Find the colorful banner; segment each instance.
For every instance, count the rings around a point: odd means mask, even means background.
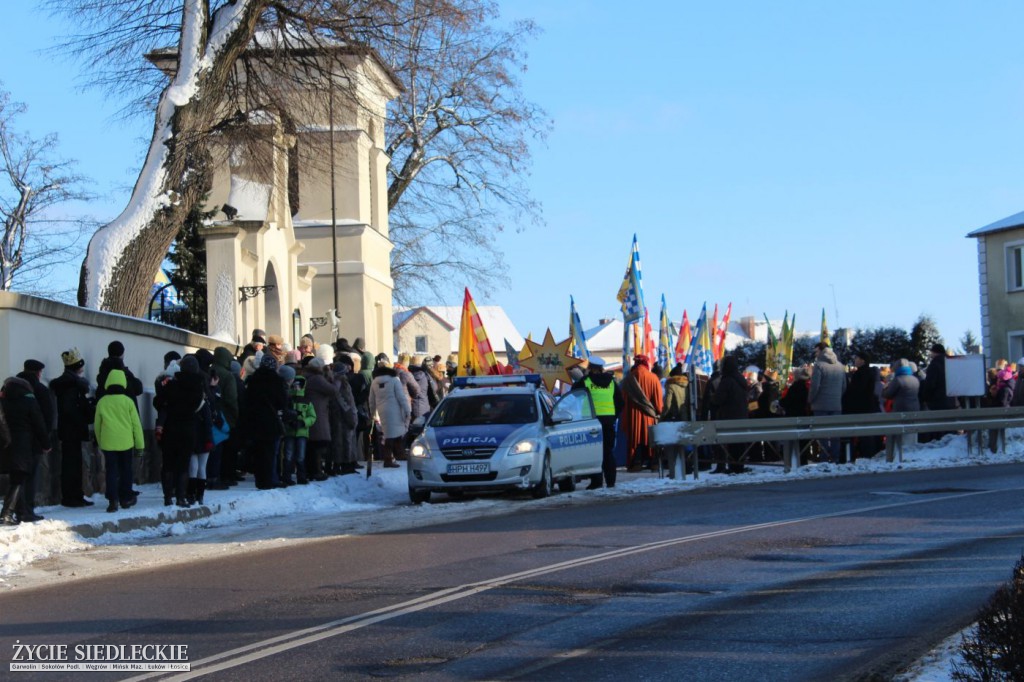
[[[576,310],[573,297],[570,295],[570,322],[569,329],[571,342],[570,347],[571,355],[577,358],[586,359],[590,359],[590,354],[587,344],[586,337]]]
[[[692,340],[690,325],[686,309],[684,311],[679,331],[678,339],[675,348],[675,362],[686,366],[688,353]]]
[[[671,325],[669,319],[664,293],[661,298],[661,308],[659,324],[659,331],[657,355],[658,363],[664,368],[666,372],[671,369],[673,356],[671,351],[673,350]]]
[[[725,315],[715,331],[715,337],[713,341],[714,347],[715,360],[720,360],[723,356],[725,352],[725,343],[728,326],[731,314],[731,301],[728,305]]]
[[[688,364],[692,365],[697,373],[709,376],[713,373],[714,364],[710,338],[709,327],[705,302],[695,330],[692,344],[688,354]]]
[[[507,357],[507,365],[515,371],[521,369],[519,358],[519,351],[515,350],[507,339],[504,339],[504,343]]]
[[[623,281],[617,295],[617,299],[620,304],[625,324],[642,320],[645,310],[642,289],[642,280],[637,238],[634,233],[630,258]]]
[[[469,290],[465,288],[464,302],[460,325],[459,358],[458,376],[474,376],[500,374],[500,370],[492,349],[489,339]]]
[[[825,308],[822,309],[821,326],[820,337],[820,341],[828,346],[832,346],[826,319]]]
[[[649,315],[649,312],[646,308],[644,312],[643,337],[643,352],[648,358],[649,362],[653,365],[655,361],[657,350]]]

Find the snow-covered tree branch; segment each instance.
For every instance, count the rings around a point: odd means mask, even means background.
[[[82,269],[80,303],[132,315],[143,311],[152,279],[189,210],[210,190],[214,148],[240,150],[249,164],[260,164],[268,145],[266,131],[246,123],[272,120],[287,133],[295,121],[310,120],[298,110],[319,92],[324,100],[350,67],[335,53],[340,45],[350,53],[373,48],[407,88],[389,116],[386,132],[393,168],[389,191],[396,288],[406,293],[423,284],[445,280],[454,271],[470,273],[476,283],[492,281],[504,272],[492,237],[505,220],[538,219],[540,210],[523,185],[532,138],[543,137],[548,125],[539,109],[523,99],[515,73],[525,61],[521,43],[535,31],[531,23],[518,23],[508,30],[496,29],[497,5],[487,0],[47,0],[53,10],[72,16],[84,32],[70,38],[61,48],[81,58],[95,73],[94,83],[133,98],[130,108],[138,111],[156,99],[154,132],[146,160],[125,212],[95,234]],[[177,60],[169,85],[157,70],[139,71],[140,54]],[[432,231],[435,239],[423,239],[422,228]]]

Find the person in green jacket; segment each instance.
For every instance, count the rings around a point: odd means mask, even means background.
[[[143,433],[138,411],[134,401],[127,393],[128,382],[125,372],[120,369],[111,369],[106,379],[105,387],[106,391],[96,406],[94,430],[97,443],[104,455],[106,474],[106,496],[109,503],[107,512],[116,512],[119,506],[128,508],[135,504],[136,499],[132,492],[133,472],[133,451],[144,449]]]
[[[305,393],[305,376],[294,376],[294,370],[288,367],[282,367],[277,371],[290,384],[289,397],[289,406],[285,413],[283,420],[285,432],[283,439],[283,449],[284,469],[282,482],[286,485],[292,485],[296,482],[291,478],[294,471],[299,484],[309,484],[305,464],[305,452],[311,426],[315,423],[317,419],[314,406]]]

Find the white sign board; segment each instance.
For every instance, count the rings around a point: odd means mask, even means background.
[[[986,393],[985,378],[986,372],[984,355],[973,354],[971,355],[953,356],[945,358],[946,380],[946,393],[948,397],[965,397],[982,396]]]

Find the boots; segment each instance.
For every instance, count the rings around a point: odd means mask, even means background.
[[[186,501],[191,505],[197,501],[197,482],[199,479],[190,477],[188,480],[186,496]]]
[[[173,504],[174,488],[174,472],[164,471],[161,476],[161,481],[164,500],[164,506],[170,506]]]
[[[207,484],[207,480],[198,478],[194,479],[195,491],[195,502],[201,506],[204,502],[204,495]]]
[[[177,476],[175,493],[176,497],[176,503],[178,507],[187,508],[191,506],[187,499],[186,494],[189,479],[187,473],[182,473]]]
[[[14,513],[21,490],[21,484],[11,486],[4,499],[2,510],[0,510],[0,526],[11,526],[19,524],[19,520],[16,518]]]

